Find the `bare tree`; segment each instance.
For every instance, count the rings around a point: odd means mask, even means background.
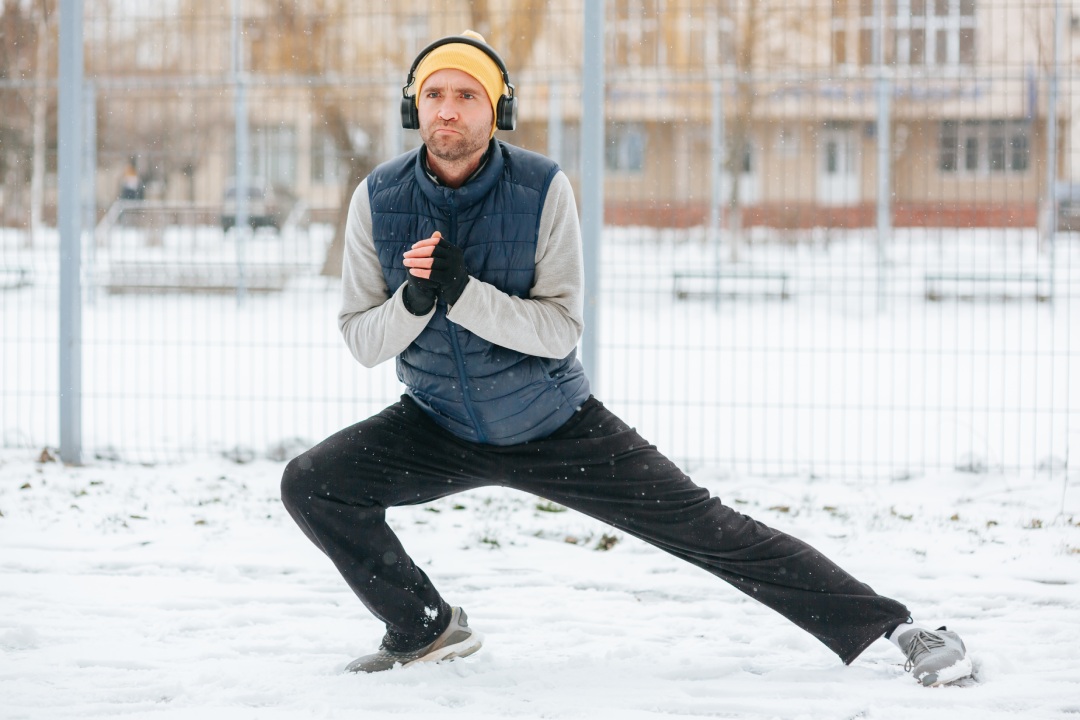
[[[797,2],[787,0],[782,4],[772,0],[752,0],[733,3],[735,31],[731,53],[735,68],[734,97],[726,123],[727,146],[724,167],[730,181],[727,203],[727,217],[731,259],[736,260],[743,241],[742,205],[740,201],[741,177],[748,158],[752,158],[755,139],[754,128],[757,123],[757,102],[765,83],[758,77],[759,71],[782,67],[805,67],[806,61],[798,55],[808,47],[814,47],[813,37],[822,28],[820,3],[804,0]]]
[[[0,28],[0,77],[19,83],[5,109],[3,123],[6,142],[13,145],[17,157],[27,150],[25,135],[29,134],[30,188],[27,203],[29,207],[29,230],[25,242],[29,247],[43,226],[44,204],[44,183],[46,172],[49,114],[50,49],[56,30],[55,0],[35,0],[29,3],[16,0],[5,0]],[[21,85],[27,80],[32,78],[32,83]]]
[[[468,0],[467,4],[472,28],[484,36],[490,45],[498,50],[508,67],[513,67],[518,73],[527,64],[537,40],[541,36],[548,9],[548,3],[535,0],[512,0],[505,17],[499,17],[493,13],[488,0]]]
[[[56,30],[57,13],[53,2],[46,0],[36,0],[33,4],[34,22],[36,29],[35,43],[36,49],[35,72],[35,83],[32,109],[33,147],[30,198],[30,230],[27,241],[30,245],[41,231],[44,201],[44,184],[46,172],[46,134],[47,130],[49,59],[53,36]]]
[[[316,78],[324,77],[337,69],[335,47],[341,41],[336,31],[347,24],[349,11],[353,7],[344,0],[311,0],[302,7],[290,0],[263,0],[263,12],[258,21],[260,28],[257,45],[252,50],[254,71],[272,74],[294,74]],[[356,120],[350,112],[353,102],[343,90],[328,84],[316,83],[309,92],[315,123],[331,140],[346,169],[341,181],[341,198],[335,223],[335,232],[321,271],[324,276],[340,277],[344,246],[345,229],[351,195],[357,184],[373,169],[375,162],[372,146],[358,139],[374,136],[376,131],[371,119]]]
[[[324,128],[333,141],[341,157],[345,158],[347,170],[342,181],[340,201],[335,224],[335,232],[321,271],[322,276],[341,277],[344,249],[345,233],[351,198],[354,189],[375,166],[375,160],[371,152],[371,144],[361,148],[354,143],[355,134],[352,130],[340,103],[334,101],[329,92],[324,91],[315,93],[315,107],[322,120]]]
[[[26,152],[25,130],[29,127],[28,110],[21,90],[16,86],[0,91],[0,181],[4,188],[4,220],[14,217],[13,207],[22,203],[15,201],[16,192],[22,187],[25,163],[21,160]],[[16,84],[23,81],[32,64],[25,50],[30,46],[33,33],[32,23],[19,0],[4,0],[0,22],[0,81],[6,81]]]

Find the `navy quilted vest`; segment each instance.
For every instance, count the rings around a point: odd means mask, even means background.
[[[527,298],[533,281],[539,220],[549,185],[559,167],[547,158],[495,140],[495,148],[484,168],[459,189],[438,186],[425,175],[419,148],[377,167],[368,178],[374,243],[391,293],[407,280],[402,255],[413,243],[440,231],[444,239],[462,248],[468,274],[513,296]],[[397,373],[410,395],[436,423],[466,441],[509,446],[548,436],[567,421],[589,394],[589,383],[574,351],[562,359],[540,358],[495,345],[446,319],[446,305],[440,301],[424,332],[397,357]]]

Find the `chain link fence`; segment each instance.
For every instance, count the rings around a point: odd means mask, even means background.
[[[1065,473],[1080,436],[1079,217],[1076,213],[1074,35],[1080,19],[1058,3],[969,0],[810,0],[763,3],[728,0],[611,0],[605,4],[604,235],[599,249],[594,384],[598,396],[685,467],[748,473],[827,473],[904,476],[934,469]],[[391,364],[365,371],[349,357],[336,328],[343,210],[355,185],[374,165],[420,142],[416,132],[401,129],[398,105],[409,64],[430,40],[472,28],[484,34],[506,61],[522,109],[518,129],[502,139],[557,158],[576,186],[582,180],[583,3],[522,1],[357,4],[337,0],[132,3],[98,0],[84,4],[84,233],[82,251],[82,439],[85,456],[157,463],[210,453],[284,458],[392,402],[401,391]],[[57,8],[37,1],[3,5],[0,71],[0,428],[4,446],[55,447],[59,441],[59,266],[57,215]]]

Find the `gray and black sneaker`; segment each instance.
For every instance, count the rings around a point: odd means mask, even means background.
[[[905,670],[911,671],[915,679],[925,686],[936,686],[948,684],[972,675],[972,662],[966,655],[966,647],[958,635],[942,627],[935,631],[930,631],[919,628],[913,628],[899,635],[898,643],[907,658]]]
[[[482,644],[482,637],[468,626],[466,613],[460,607],[453,607],[450,623],[445,631],[431,643],[417,650],[410,652],[395,652],[382,647],[375,653],[357,658],[346,667],[346,672],[360,672],[369,673],[389,670],[399,666],[406,667],[415,663],[428,662],[439,662],[468,656],[479,650]]]

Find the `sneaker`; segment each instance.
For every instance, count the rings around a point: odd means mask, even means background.
[[[958,635],[942,627],[933,632],[918,628],[914,628],[903,633],[898,638],[898,643],[907,658],[904,670],[911,671],[915,679],[925,686],[937,686],[950,683],[968,677],[972,674],[972,663],[966,655],[966,647]]]
[[[482,637],[468,626],[466,613],[460,608],[454,606],[449,625],[445,631],[431,643],[417,650],[409,652],[396,652],[382,647],[375,653],[358,658],[346,666],[346,672],[362,672],[369,673],[389,670],[398,666],[405,667],[422,662],[439,662],[468,656],[479,650],[482,644]]]

